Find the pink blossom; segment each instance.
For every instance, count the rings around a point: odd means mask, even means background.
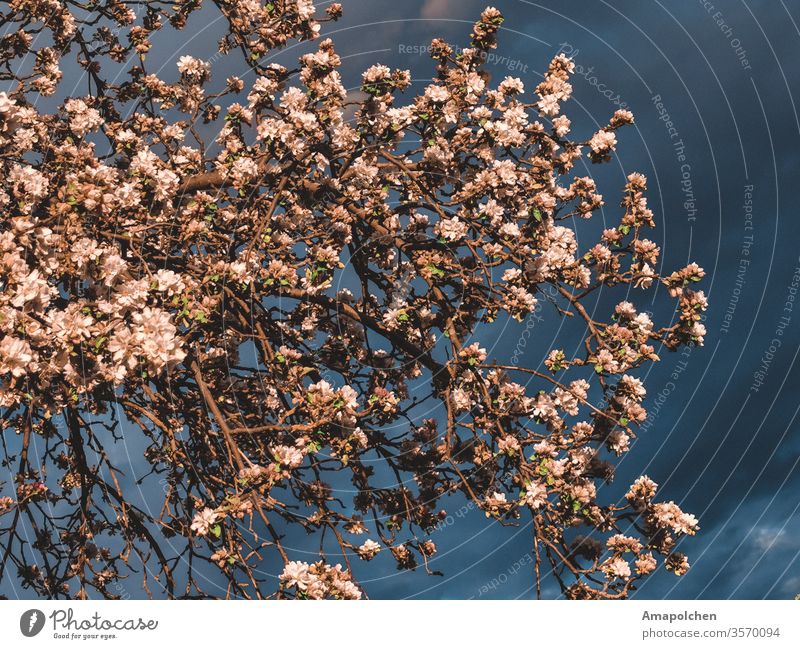
[[[210,527],[214,525],[218,518],[218,514],[212,509],[207,507],[195,515],[190,528],[199,536],[205,536],[208,534]]]

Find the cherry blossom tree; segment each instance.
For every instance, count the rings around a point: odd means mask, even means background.
[[[493,86],[483,67],[504,19],[497,9],[486,8],[472,30],[469,47],[458,51],[438,38],[430,46],[436,75],[419,96],[410,97],[411,73],[376,64],[365,71],[357,99],[342,86],[339,55],[320,27],[343,13],[338,3],[319,14],[310,0],[217,0],[207,3],[227,24],[218,55],[238,60],[245,73],[213,88],[210,63],[187,55],[157,75],[146,58],[154,40],[184,27],[201,0],[11,0],[2,7],[0,49],[0,405],[6,478],[0,485],[0,575],[43,597],[117,597],[131,576],[156,597],[208,597],[210,579],[225,597],[362,598],[358,566],[388,552],[399,569],[433,570],[437,530],[458,495],[503,525],[530,525],[535,562],[530,577],[539,594],[550,579],[570,598],[623,598],[660,565],[680,576],[690,567],[675,543],[698,529],[695,517],[656,497],[657,483],[642,475],[621,501],[602,504],[597,496],[646,417],[642,373],[664,351],[703,343],[704,294],[691,288],[705,273],[695,263],[670,274],[659,273],[659,247],[645,235],[655,225],[642,174],[632,172],[611,207],[577,164],[609,162],[631,113],[619,109],[602,129],[574,139],[562,106],[570,97],[573,62],[559,54],[532,90],[510,76]],[[490,352],[492,327],[529,318],[534,311],[581,326],[581,345],[544,350],[547,361],[539,367],[497,361]],[[293,70],[268,61],[277,49],[304,39],[315,42]],[[657,300],[676,304],[661,325],[633,303],[662,287]],[[320,556],[306,562],[286,540],[294,529],[317,537]],[[591,218],[604,207],[616,223],[588,245]],[[63,66],[80,66],[86,95],[62,86]],[[623,296],[611,311],[595,301],[601,290]],[[158,502],[137,487],[147,477],[159,479]]]

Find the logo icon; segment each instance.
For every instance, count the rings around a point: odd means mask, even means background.
[[[41,631],[45,623],[45,616],[43,612],[37,609],[30,609],[22,614],[20,621],[20,629],[23,635],[27,637],[34,637]]]

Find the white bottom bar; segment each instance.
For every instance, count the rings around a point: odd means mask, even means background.
[[[4,647],[86,646],[95,643],[117,648],[178,645],[228,649],[237,646],[280,647],[356,647],[366,644],[377,649],[405,649],[417,642],[424,647],[471,649],[477,647],[537,646],[556,641],[558,646],[589,646],[580,643],[613,643],[614,647],[681,646],[714,647],[800,647],[800,601],[657,601],[596,602],[466,601],[264,602],[177,601],[60,602],[32,601],[0,601],[0,631]],[[524,641],[525,645],[507,645]]]

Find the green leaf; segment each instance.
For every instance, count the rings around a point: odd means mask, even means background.
[[[602,364],[597,363],[594,367],[595,370],[598,374],[603,372],[603,368]]]
[[[444,277],[445,274],[443,270],[439,269],[435,264],[431,263],[426,265],[426,269],[435,276]]]
[[[619,424],[622,426],[627,426],[629,422],[629,419],[622,417],[621,419],[620,417]]]
[[[222,529],[220,524],[214,524],[209,530],[214,537],[219,538],[220,538],[222,533]]]

